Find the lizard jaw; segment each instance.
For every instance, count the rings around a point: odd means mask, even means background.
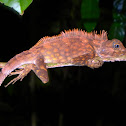
[[[126,61],[126,55],[123,55],[119,57],[114,58],[116,57],[103,58],[104,63],[105,62],[109,62],[120,61]]]

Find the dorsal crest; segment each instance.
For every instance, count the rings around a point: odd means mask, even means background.
[[[46,36],[46,37],[41,38],[32,48],[34,48],[40,46],[42,44],[46,43],[50,43],[54,40],[56,40],[60,38],[64,38],[67,37],[65,38],[70,37],[79,37],[92,40],[96,40],[97,42],[106,41],[108,40],[107,33],[105,30],[103,30],[99,33],[101,34],[97,34],[97,31],[89,32],[87,32],[83,30],[75,29],[71,29],[73,30],[65,30],[64,32],[62,31],[59,35],[55,35],[51,37]]]
[[[65,32],[60,32],[62,33],[57,36],[70,37],[76,37],[74,36],[82,37],[86,37],[87,39],[100,40],[108,40],[107,33],[105,30],[100,31],[100,34],[97,34],[97,31],[89,32],[87,32],[83,30],[75,29],[71,29],[73,30],[65,30]]]

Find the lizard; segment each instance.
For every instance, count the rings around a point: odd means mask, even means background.
[[[116,39],[109,40],[107,36],[107,32],[103,29],[99,35],[96,31],[92,32],[87,32],[83,30],[75,29],[71,29],[73,30],[67,30],[63,31],[58,35],[57,35],[50,37],[47,36],[42,38],[32,47],[28,50],[22,52],[16,55],[8,61],[4,67],[2,69],[0,73],[0,85],[2,84],[5,78],[9,75],[9,76],[18,74],[18,76],[10,81],[7,85],[7,87],[10,83],[14,83],[18,80],[22,80],[31,70],[33,70],[43,83],[47,83],[49,80],[47,68],[51,68],[69,66],[87,66],[91,68],[98,68],[102,66],[104,62],[125,61],[126,61],[126,48],[125,48],[120,40]],[[14,71],[16,69],[20,67],[22,67],[21,69]]]

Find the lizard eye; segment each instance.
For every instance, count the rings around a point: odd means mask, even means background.
[[[115,48],[119,48],[119,44],[117,44],[116,43]]]
[[[116,49],[120,47],[120,45],[118,44],[113,43],[113,48],[117,48]]]

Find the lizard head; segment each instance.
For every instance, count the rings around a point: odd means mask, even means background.
[[[98,54],[103,61],[106,62],[113,61],[111,62],[118,61],[126,61],[126,49],[123,45],[121,41],[117,39],[111,39],[113,40],[108,40],[102,43],[101,48],[100,46],[99,54]]]

